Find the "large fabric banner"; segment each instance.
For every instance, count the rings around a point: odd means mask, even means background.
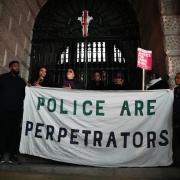
[[[170,165],[172,161],[172,114],[173,92],[169,90],[139,91],[97,91],[75,90],[51,88],[46,88],[26,87],[26,95],[24,105],[24,110],[21,139],[20,148],[20,152],[23,153],[63,162],[102,167],[142,167],[165,166]]]

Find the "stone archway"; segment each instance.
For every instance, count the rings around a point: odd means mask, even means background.
[[[174,86],[174,77],[176,73],[180,71],[180,53],[179,49],[180,43],[179,37],[180,17],[180,3],[176,0],[154,0],[146,2],[142,0],[138,0],[134,1],[130,0],[129,1],[136,12],[137,17],[139,25],[140,35],[140,45],[142,48],[149,49],[153,51],[153,70],[159,72],[161,76],[166,78],[168,74],[170,78],[169,82],[171,86]],[[132,78],[134,74],[132,71]]]
[[[178,0],[154,0],[150,1],[136,0],[129,0],[136,12],[140,26],[140,31],[141,43],[142,47],[153,50],[154,54],[154,67],[158,69],[162,75],[168,74],[170,76],[170,80],[171,86],[175,86],[174,85],[173,81],[175,73],[180,71],[180,37],[179,33],[180,25],[180,5]],[[23,1],[19,0],[0,0],[0,44],[0,73],[6,72],[8,69],[8,62],[12,59],[19,59],[22,63],[22,76],[27,79],[29,70],[31,45],[32,35],[32,31],[34,24],[35,19],[37,15],[42,7],[46,2],[46,0],[31,0],[31,2],[26,0]],[[158,41],[159,43],[155,43]]]
[[[132,5],[128,1],[120,0],[110,1],[112,0],[103,0],[95,1],[83,0],[73,1],[74,0],[66,1],[68,0],[61,1],[55,0],[47,2],[38,15],[34,26],[33,43],[31,58],[32,75],[37,65],[44,65],[52,69],[51,70],[51,74],[56,74],[50,79],[58,79],[55,77],[58,72],[52,72],[56,70],[63,71],[60,65],[58,65],[58,57],[59,51],[63,51],[68,46],[70,46],[70,58],[63,66],[72,65],[76,64],[76,43],[83,41],[81,30],[81,26],[77,19],[82,14],[82,10],[87,9],[93,18],[93,20],[89,26],[89,36],[86,41],[91,42],[90,47],[93,41],[97,43],[96,48],[98,43],[106,43],[106,57],[101,66],[98,60],[97,66],[109,77],[119,64],[114,63],[114,57],[113,46],[115,45],[121,52],[127,63],[128,77],[136,89],[140,83],[140,71],[136,67],[136,50],[139,45],[139,33],[137,19]],[[88,63],[88,67],[93,67],[92,63]],[[119,65],[119,69],[123,69]],[[75,66],[76,70],[79,67]],[[89,70],[87,72],[89,76]],[[74,52],[72,53],[72,48]],[[59,74],[58,76],[63,76]],[[74,45],[72,45],[72,41]]]

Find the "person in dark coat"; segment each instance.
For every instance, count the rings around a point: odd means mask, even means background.
[[[82,89],[82,86],[80,82],[76,79],[76,75],[74,69],[70,68],[68,68],[66,72],[66,73],[65,77],[63,81],[63,86],[61,87],[68,89]]]
[[[157,73],[152,73],[150,79],[151,79],[148,85],[147,86],[147,90],[164,89],[169,89],[169,86],[167,82],[161,78],[159,74]]]
[[[92,79],[88,85],[88,89],[91,90],[104,90],[105,89],[104,84],[101,77],[101,73],[99,71],[95,71],[93,75],[93,81]]]
[[[26,84],[24,80],[19,76],[20,66],[18,61],[10,61],[9,66],[10,71],[11,72],[0,75],[0,116],[1,114],[0,121],[0,162],[1,164],[7,162],[12,163],[16,161],[17,162],[18,161],[17,156],[19,147],[20,135],[20,126],[22,118],[23,110],[23,102],[25,95],[25,88]],[[6,157],[5,154],[9,154]]]
[[[45,87],[51,87],[51,85],[50,81],[47,76],[47,69],[44,67],[40,67],[37,72],[38,73],[34,75],[36,76],[33,76],[31,80],[29,81],[30,85],[34,86]]]
[[[114,75],[114,79],[112,84],[108,86],[110,87],[107,89],[112,90],[130,90],[131,88],[129,84],[125,82],[125,77],[123,73],[119,72],[118,72]]]
[[[173,120],[174,126],[180,128],[180,72],[176,74],[175,81],[176,87],[174,89],[174,96],[173,111]]]
[[[173,160],[175,165],[180,165],[180,160],[179,156],[180,148],[180,72],[176,74],[175,81],[176,87],[174,89],[174,94],[173,111]]]

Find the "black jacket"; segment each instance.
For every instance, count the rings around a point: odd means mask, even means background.
[[[23,102],[25,95],[25,88],[26,84],[24,80],[18,76],[14,76],[10,73],[6,73],[1,75],[0,76],[0,106],[1,110],[14,111],[22,110],[23,108]]]
[[[174,89],[174,96],[173,111],[173,123],[175,127],[178,126],[180,127],[180,85],[178,86]]]
[[[167,82],[163,80],[161,80],[157,82],[148,88],[148,90],[162,89],[169,89],[169,86]]]
[[[130,85],[129,84],[125,84],[125,83],[122,85],[117,84],[113,83],[109,85],[108,88],[110,90],[131,90],[132,89]]]
[[[91,90],[104,90],[105,88],[103,81],[100,81],[98,82],[94,80],[90,81],[90,82],[88,86],[88,89]]]

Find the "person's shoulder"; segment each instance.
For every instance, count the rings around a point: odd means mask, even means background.
[[[19,76],[18,77],[19,79],[24,86],[27,84],[24,78],[23,78]]]
[[[109,83],[106,89],[109,90],[117,90],[117,85],[111,82],[110,85]]]
[[[76,89],[84,89],[84,85],[83,84],[80,80],[76,79],[75,79],[74,83],[75,82]]]
[[[180,86],[176,86],[174,89],[175,94],[176,93],[180,93]]]
[[[168,82],[162,79],[163,80],[159,81],[160,84],[162,88],[167,89],[169,88],[169,84],[167,83]]]
[[[125,83],[125,90],[133,90],[133,88],[131,84],[127,83],[126,85]]]
[[[10,76],[10,73],[4,73],[0,75],[0,79],[4,79]]]
[[[178,85],[173,89],[180,89],[180,85]]]
[[[91,86],[93,86],[95,84],[95,80],[90,80],[88,84]]]
[[[104,82],[101,80],[99,83],[104,86]]]
[[[161,83],[158,82],[154,84],[147,89],[150,90],[162,89]]]
[[[53,87],[53,83],[52,82],[49,78],[45,78],[43,82],[42,81],[42,86],[45,87]]]
[[[163,80],[161,80],[157,82],[148,88],[148,90],[162,89],[169,89],[169,86],[167,82]]]
[[[0,74],[0,77],[3,77],[10,76],[10,72],[6,73]]]

